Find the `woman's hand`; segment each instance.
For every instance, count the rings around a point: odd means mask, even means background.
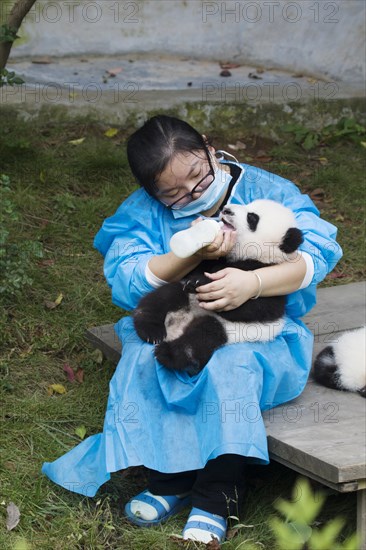
[[[258,279],[251,271],[244,271],[234,268],[226,268],[215,273],[205,273],[205,275],[213,281],[196,289],[198,299],[201,307],[207,310],[218,311],[228,311],[238,307],[251,298],[256,295],[258,288]]]
[[[236,241],[236,231],[224,231],[220,230],[215,239],[212,243],[198,251],[193,256],[202,260],[209,260],[218,259],[228,254],[234,246]]]

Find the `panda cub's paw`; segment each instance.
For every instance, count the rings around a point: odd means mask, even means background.
[[[170,370],[183,371],[187,372],[191,376],[199,373],[203,369],[204,365],[201,365],[199,361],[195,361],[192,357],[189,357],[181,347],[173,344],[173,343],[164,341],[158,344],[155,348],[155,356],[159,363]]]
[[[144,341],[152,344],[156,344],[163,341],[166,336],[166,331],[164,323],[159,319],[155,316],[149,314],[142,309],[138,309],[134,310],[133,317],[135,329],[139,337]]]
[[[183,288],[184,292],[193,293],[195,293],[197,288],[204,285],[209,283],[212,282],[210,279],[203,274],[199,275],[195,275],[194,277],[188,278],[184,281],[184,285]]]

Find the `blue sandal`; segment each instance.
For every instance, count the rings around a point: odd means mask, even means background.
[[[145,490],[130,500],[125,507],[125,514],[131,522],[139,526],[149,527],[155,525],[157,525],[167,520],[168,518],[177,513],[186,506],[190,504],[191,498],[190,494],[181,498],[175,495],[163,496],[154,495],[147,490]],[[144,519],[133,513],[131,509],[131,505],[132,501],[139,501],[147,504],[151,506],[156,510],[158,517],[152,520]]]
[[[197,542],[208,543],[215,539],[220,543],[224,541],[226,537],[227,523],[226,519],[224,517],[210,513],[198,508],[192,508],[191,512],[183,531],[183,536],[184,540],[192,540]]]

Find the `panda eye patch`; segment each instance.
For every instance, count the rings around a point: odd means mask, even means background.
[[[259,217],[258,214],[251,212],[247,214],[247,218],[248,226],[251,231],[255,231],[257,227],[259,221]]]

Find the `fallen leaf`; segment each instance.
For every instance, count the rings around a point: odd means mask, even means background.
[[[63,297],[63,295],[61,292],[56,299],[55,301],[51,301],[47,300],[44,301],[44,305],[49,309],[54,309],[60,305],[62,301]]]
[[[69,364],[64,364],[63,367],[63,371],[66,373],[68,381],[70,382],[74,382],[75,380],[75,374],[73,370],[70,366]]]
[[[263,150],[258,150],[255,159],[261,162],[267,163],[265,162],[271,162],[273,159],[274,158],[270,156]]]
[[[75,378],[79,383],[83,383],[84,376],[84,372],[82,368],[80,366],[75,373]]]
[[[240,141],[236,141],[236,144],[228,144],[228,147],[234,151],[245,150],[247,145]]]
[[[7,515],[6,524],[7,528],[9,531],[14,529],[18,524],[20,520],[20,511],[18,507],[12,502],[11,501],[7,507]]]
[[[38,265],[42,267],[50,267],[54,265],[55,264],[55,260],[53,259],[43,259],[45,260],[41,260]]]
[[[362,147],[366,148],[366,142],[362,141],[360,142]]]
[[[240,150],[245,150],[247,146],[246,145],[246,144],[239,140],[237,140],[236,145]]]
[[[238,68],[242,65],[236,63],[228,62],[220,62],[220,67],[223,69],[233,69]]]
[[[106,71],[111,77],[115,77],[117,74],[121,73],[123,69],[120,67],[115,67],[117,68],[113,68]]]
[[[45,183],[46,179],[44,171],[41,171],[39,177],[39,178],[41,182],[41,183]]]
[[[42,56],[44,57],[39,57],[34,59],[33,58],[31,62],[34,64],[51,64],[52,62],[51,58],[47,56]]]
[[[47,391],[48,395],[53,395],[54,393],[59,394],[65,394],[66,392],[66,388],[61,384],[53,384],[49,386],[48,387]]]
[[[248,77],[252,79],[256,79],[258,80],[263,78],[257,75],[259,74],[257,74],[252,72],[248,74]]]
[[[109,128],[104,134],[106,137],[111,138],[115,136],[118,132],[119,130],[116,128]]]
[[[56,297],[55,304],[56,306],[60,305],[63,299],[63,294],[61,293],[60,292],[57,298]]]
[[[342,221],[343,223],[344,219],[344,216],[340,214],[339,214],[335,217],[335,221]]]
[[[273,159],[273,157],[267,156],[258,156],[254,158],[257,158],[255,159],[263,163],[267,163],[272,161]]]
[[[104,359],[104,357],[103,352],[99,349],[95,349],[91,354],[93,358],[94,361],[98,364],[102,364]]]
[[[310,84],[314,84],[318,82],[317,79],[312,78],[308,78],[306,79]]]
[[[75,433],[82,441],[85,437],[86,433],[86,427],[83,425],[79,426],[75,429]]]
[[[319,161],[321,165],[327,165],[328,163],[328,159],[325,157],[319,157],[318,160]]]
[[[334,279],[343,278],[347,277],[347,274],[341,273],[342,272],[333,271],[327,275],[327,278]]]
[[[312,191],[311,190],[310,196],[312,200],[320,200],[324,198],[325,194],[325,190],[322,188],[317,188]]]
[[[75,140],[72,140],[67,143],[69,143],[73,145],[78,145],[82,144],[85,140],[85,137],[80,138]]]

